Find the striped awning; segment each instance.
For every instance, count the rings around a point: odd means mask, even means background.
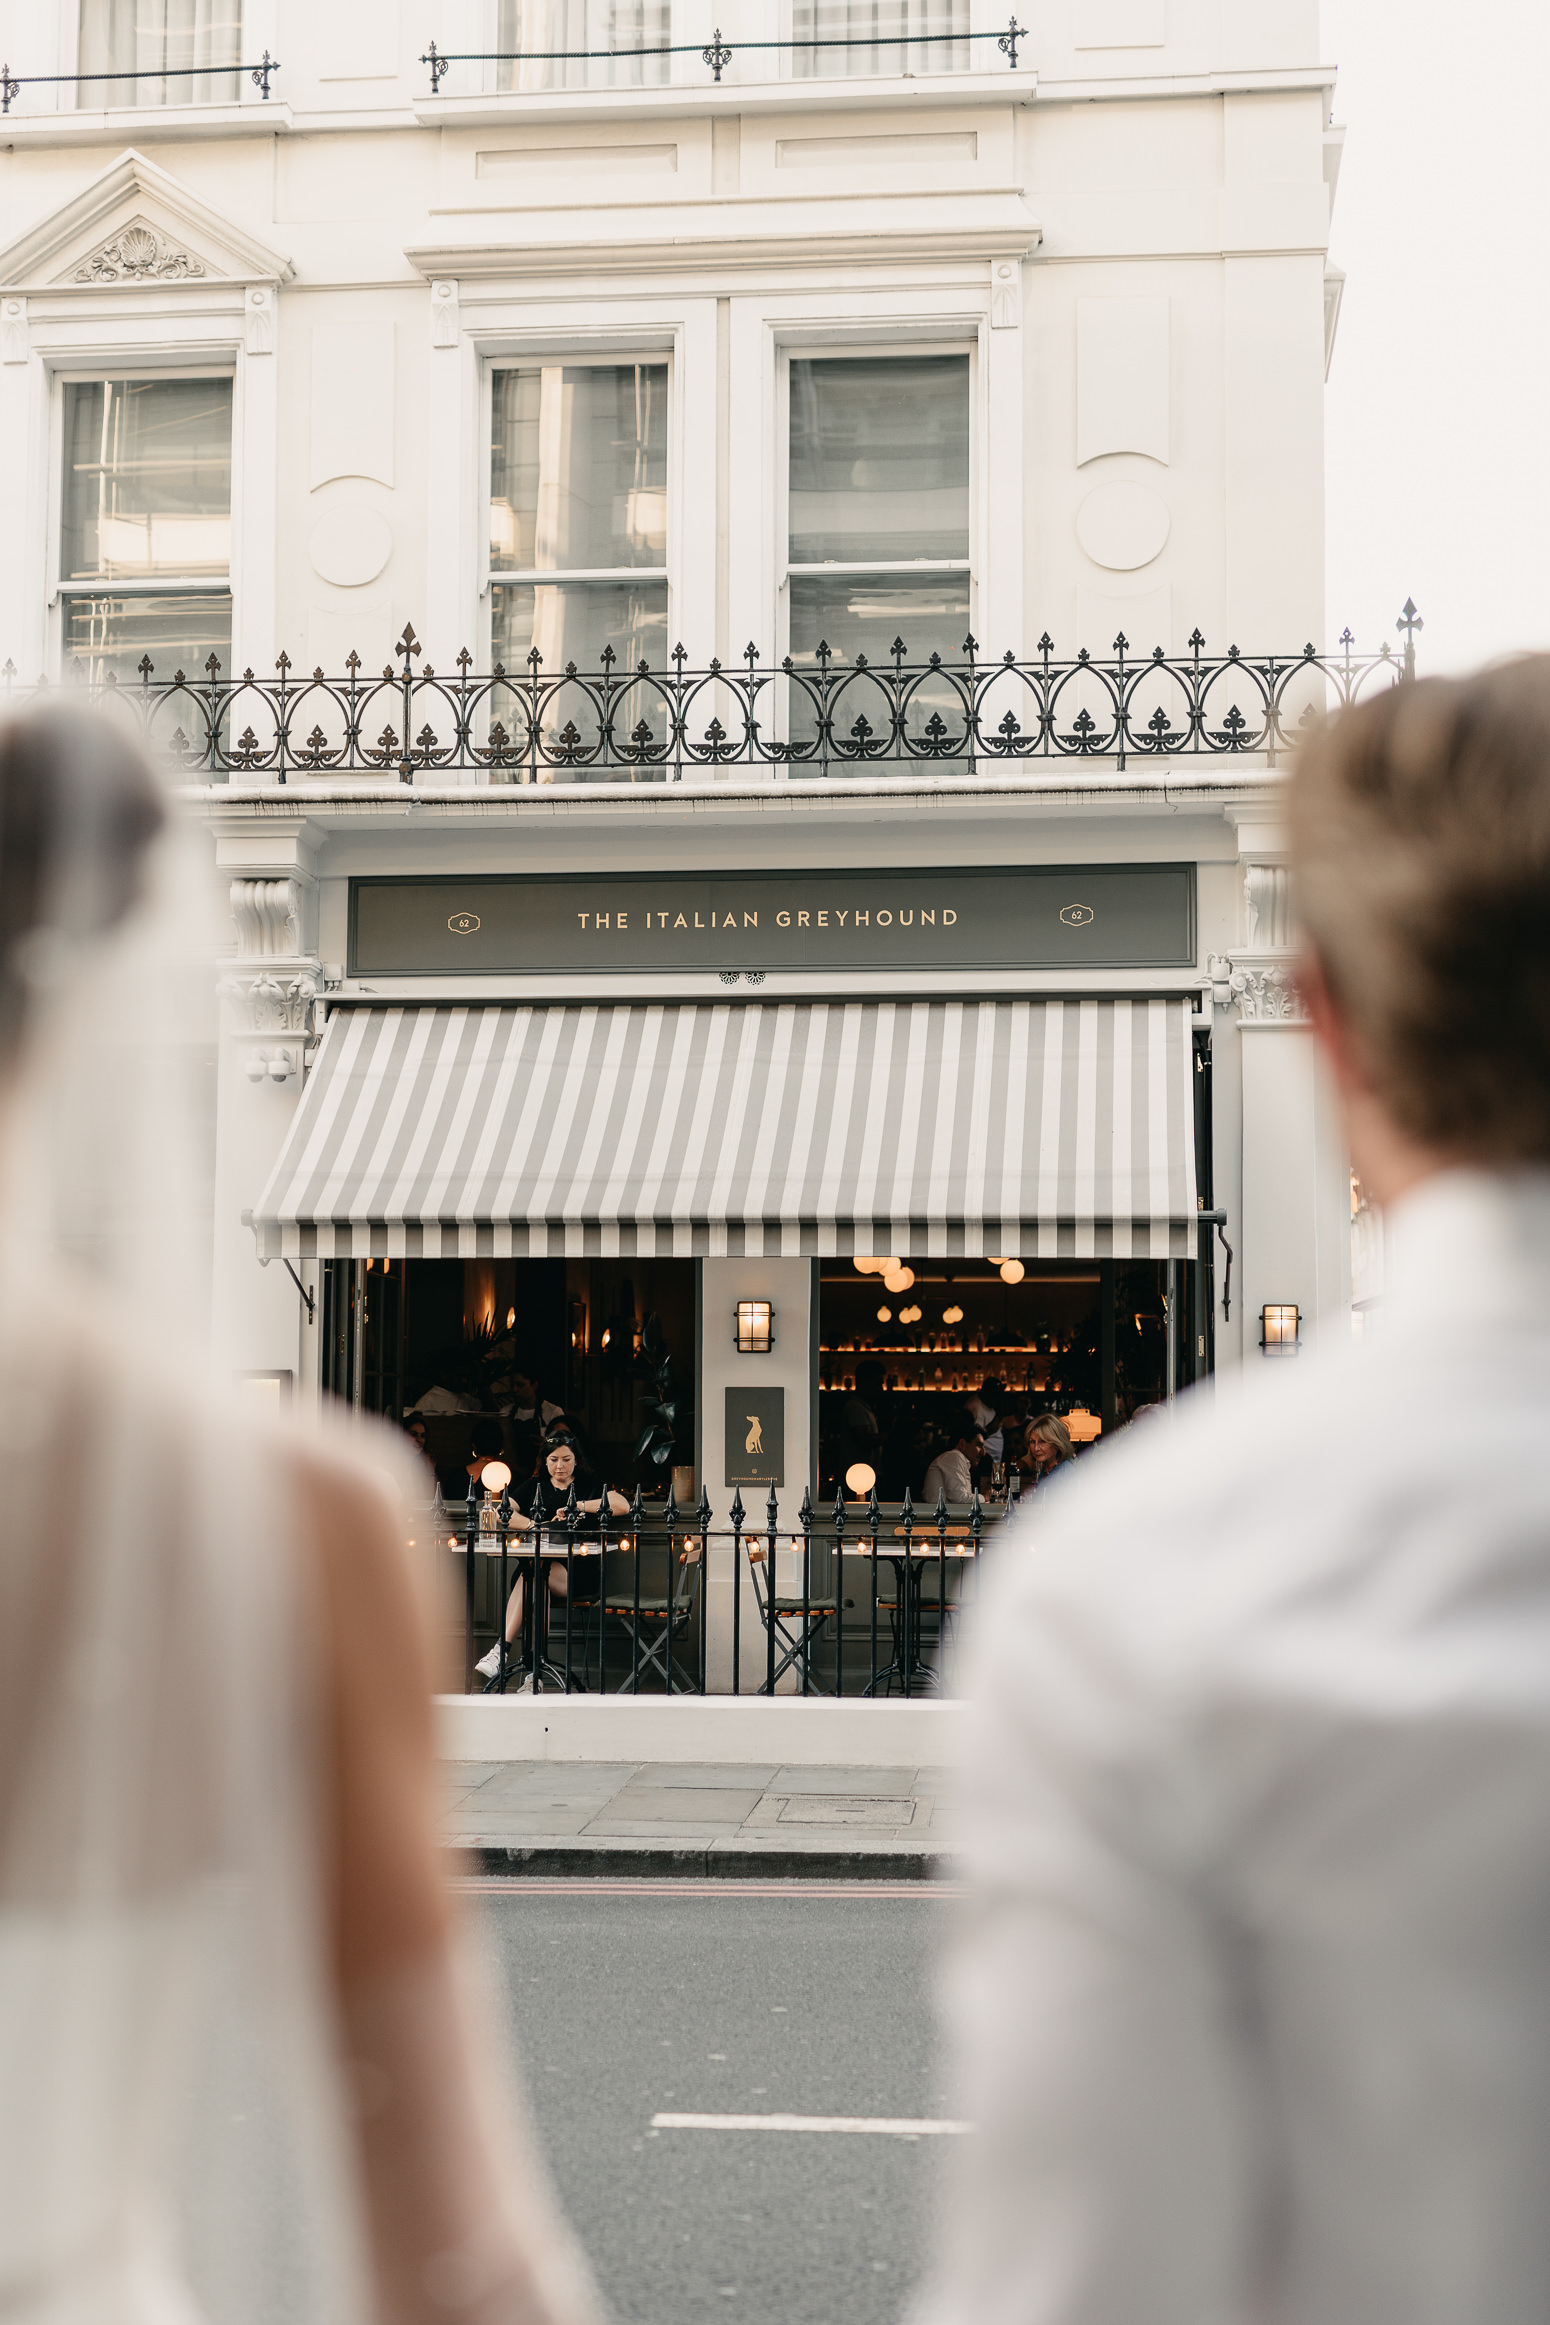
[[[282,1154],[253,1216],[261,1252],[270,1256],[848,1255],[1077,1257],[1190,1255],[1196,1204],[1189,1002],[1170,999],[349,1007],[331,1015]]]

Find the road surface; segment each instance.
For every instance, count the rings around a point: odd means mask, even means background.
[[[744,2116],[944,2125],[952,2114],[932,2035],[932,1960],[954,1907],[946,1893],[919,1885],[792,1883],[757,1891],[727,1883],[525,1883],[479,1885],[476,1901],[511,2009],[543,2146],[617,2318],[633,2325],[692,2325],[713,2318],[753,2325],[885,2325],[900,2317],[918,2274],[951,2130],[652,2128],[659,2115]]]

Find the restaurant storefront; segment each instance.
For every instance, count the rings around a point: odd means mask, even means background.
[[[395,1417],[427,1396],[427,1445],[450,1497],[467,1457],[498,1454],[524,1476],[534,1456],[525,1412],[560,1406],[610,1485],[705,1503],[719,1521],[739,1487],[830,1502],[862,1455],[884,1498],[914,1494],[986,1381],[998,1416],[1061,1411],[1083,1442],[1211,1369],[1209,1056],[1199,1005],[1194,864],[720,872],[359,876],[348,883],[348,958],[283,1146],[252,1218],[260,1256],[318,1272],[320,1383]],[[716,998],[652,998],[641,984],[691,969],[714,973]],[[520,996],[569,977],[565,998]]]

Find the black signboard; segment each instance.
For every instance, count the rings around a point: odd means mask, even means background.
[[[486,875],[356,879],[351,886],[350,970],[356,975],[670,970],[897,970],[1194,967],[1194,868],[1192,864],[983,868],[915,867],[896,870]]]
[[[724,1481],[727,1486],[784,1484],[785,1388],[779,1387],[740,1388],[728,1386],[725,1391]]]

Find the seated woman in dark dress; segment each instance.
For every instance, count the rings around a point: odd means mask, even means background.
[[[579,1466],[577,1441],[567,1434],[552,1438],[542,1452],[532,1477],[514,1490],[511,1529],[513,1534],[531,1531],[537,1522],[545,1526],[546,1546],[543,1558],[550,1597],[563,1602],[569,1589],[564,1551],[566,1546],[565,1515],[573,1485],[579,1520],[574,1540],[586,1550],[570,1559],[578,1597],[587,1595],[601,1576],[601,1527],[598,1522],[605,1503],[610,1515],[626,1516],[630,1504],[590,1470]],[[508,1598],[504,1630],[508,1647],[521,1639],[526,1577],[520,1572]],[[501,1652],[498,1644],[479,1661],[475,1669],[486,1678],[497,1677]]]

